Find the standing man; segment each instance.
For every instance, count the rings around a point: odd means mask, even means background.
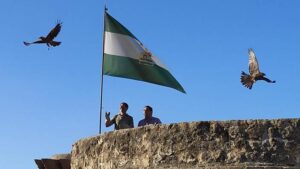
[[[161,124],[161,123],[160,119],[152,116],[153,112],[153,110],[151,106],[145,106],[144,111],[144,119],[140,120],[138,124],[138,126],[143,126],[151,124]]]
[[[110,112],[106,112],[105,114],[106,122],[105,120],[106,127],[110,127],[113,123],[114,125],[115,130],[123,129],[132,128],[134,127],[133,118],[129,115],[127,113],[128,108],[128,104],[124,102],[123,101],[120,105],[120,110],[118,114],[116,115],[111,119],[110,118]]]

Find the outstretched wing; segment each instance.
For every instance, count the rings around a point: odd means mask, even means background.
[[[29,46],[31,43],[23,41],[24,45]]]
[[[252,77],[253,77],[258,74],[260,73],[259,68],[258,62],[256,58],[255,54],[252,48],[251,47],[248,51],[249,59],[249,72]]]
[[[45,43],[45,42],[41,40],[36,40],[38,41],[30,42],[25,42],[24,40],[23,44],[24,42],[24,45],[28,46],[32,44],[34,44]]]
[[[62,23],[58,21],[58,22],[54,28],[50,31],[46,38],[46,39],[51,40],[52,40],[57,36],[61,29],[61,25]]]

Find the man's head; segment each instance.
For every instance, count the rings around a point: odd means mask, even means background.
[[[125,113],[127,112],[128,108],[129,107],[127,103],[123,102],[120,104],[120,112]]]
[[[151,118],[152,116],[153,111],[152,107],[147,105],[147,106],[144,107],[144,113],[145,119]]]

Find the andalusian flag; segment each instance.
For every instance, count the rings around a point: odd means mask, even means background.
[[[147,50],[139,40],[127,29],[115,19],[106,12],[105,13],[105,24],[104,47],[103,70],[103,74],[113,76],[126,78],[138,80],[156,84],[173,88],[182,92],[185,93],[183,88],[167,69],[151,52]]]

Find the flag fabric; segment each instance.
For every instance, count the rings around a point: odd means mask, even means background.
[[[181,92],[185,93],[185,91],[179,83],[171,74],[163,64],[146,48],[143,45],[131,32],[115,19],[106,12],[105,13],[105,24],[104,29],[105,33],[104,37],[103,74],[111,76],[126,78],[143,81],[160,85],[168,87],[173,88]]]

